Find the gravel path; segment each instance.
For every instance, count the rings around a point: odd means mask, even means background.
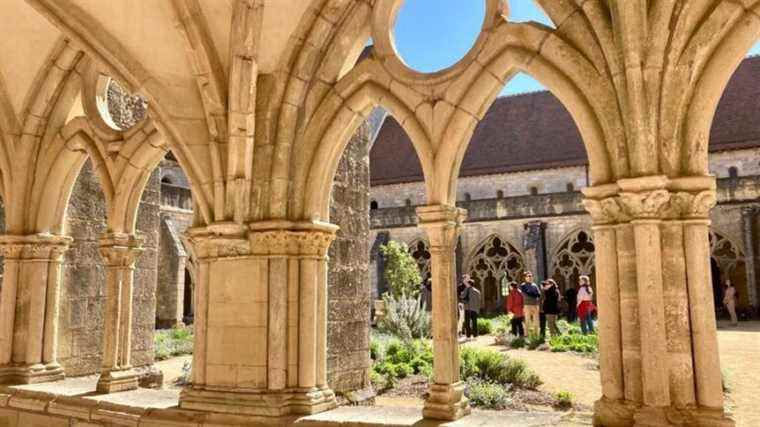
[[[760,426],[760,322],[740,322],[739,327],[731,327],[726,323],[720,322],[718,334],[722,367],[728,378],[728,382],[731,389],[728,402],[733,412],[737,427],[751,427]]]

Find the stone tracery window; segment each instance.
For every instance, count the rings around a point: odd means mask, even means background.
[[[571,233],[563,240],[555,251],[551,259],[551,268],[550,272],[551,276],[563,291],[570,286],[574,287],[577,286],[579,276],[583,275],[587,275],[591,278],[593,284],[595,269],[595,248],[591,234],[585,230],[578,230]]]
[[[431,272],[430,259],[431,258],[429,246],[427,242],[423,240],[415,240],[409,246],[409,252],[412,256],[417,264],[422,279],[422,283],[425,283],[430,276]]]
[[[101,76],[98,82],[96,100],[96,104],[103,120],[108,126],[117,131],[124,131],[130,129],[146,117],[148,104],[146,99],[139,95],[135,95],[131,94],[116,81],[109,77]]]
[[[481,291],[484,311],[491,312],[499,310],[503,304],[499,304],[503,301],[500,290],[501,279],[506,272],[509,281],[518,281],[525,268],[525,264],[522,254],[512,245],[497,235],[492,235],[479,245],[470,257],[465,270],[475,282],[475,286]]]
[[[749,304],[747,288],[745,256],[741,247],[723,234],[711,228],[709,236],[711,254],[711,258],[718,267],[719,277],[713,279],[716,280],[715,285],[722,287],[729,278],[738,291],[739,306],[743,306]],[[722,295],[717,295],[718,302],[722,299]],[[721,291],[718,288],[716,292]]]

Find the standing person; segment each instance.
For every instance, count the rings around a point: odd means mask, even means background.
[[[584,275],[579,277],[580,286],[577,295],[577,313],[580,320],[580,324],[583,335],[594,333],[593,319],[592,315],[595,310],[595,307],[593,303],[593,291],[590,284],[590,278]]]
[[[432,312],[432,288],[431,279],[427,278],[424,283],[421,292],[421,301],[425,308],[427,312]]]
[[[543,299],[542,308],[552,336],[559,336],[560,332],[557,326],[557,318],[560,312],[560,302],[561,296],[556,282],[552,279],[549,279],[543,283]]]
[[[567,288],[564,294],[564,297],[567,304],[567,312],[566,314],[568,322],[574,322],[577,317],[576,306],[577,308],[577,291],[575,287],[570,284],[568,284]]]
[[[546,281],[542,281],[539,287],[540,294],[539,307],[539,323],[540,335],[543,339],[546,335],[546,329],[547,319],[546,314],[544,310],[544,300],[545,296],[543,290],[546,284]]]
[[[539,335],[539,314],[540,292],[539,288],[533,281],[533,274],[527,271],[523,276],[523,283],[519,286],[524,299],[524,308],[526,328],[528,335]]]
[[[465,283],[469,282],[471,279],[468,274],[464,274],[457,288],[458,303],[457,305],[458,327],[458,331],[460,335],[465,336],[465,317],[464,319],[465,311],[464,307],[465,305],[465,293],[466,287]]]
[[[724,292],[723,303],[729,313],[731,321],[731,326],[738,326],[738,320],[736,312],[736,308],[737,294],[736,290],[730,280],[726,280],[726,286]]]
[[[465,283],[466,288],[464,292],[465,294],[464,302],[465,308],[465,331],[467,338],[478,338],[477,318],[481,308],[481,295],[479,290],[472,286],[473,282],[474,281],[470,280]]]
[[[518,337],[524,337],[525,334],[523,325],[524,317],[524,299],[522,294],[520,291],[516,282],[511,282],[509,285],[509,291],[506,304],[506,311],[512,314],[511,325],[511,334]]]

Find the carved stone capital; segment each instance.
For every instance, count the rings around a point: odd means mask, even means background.
[[[599,200],[595,199],[584,199],[582,202],[585,208],[590,214],[595,225],[608,225],[630,221],[630,217],[623,209],[619,202],[617,197],[610,197]]]
[[[302,231],[294,232],[297,234],[300,245],[300,254],[303,255],[319,257],[326,257],[330,245],[335,237],[336,234],[322,231],[312,230],[310,231]]]
[[[105,265],[111,267],[123,267],[125,268],[132,267],[139,256],[144,250],[142,244],[144,239],[139,236],[129,234],[117,233],[111,233],[101,237],[99,241],[100,246],[99,251],[105,262]]]
[[[419,220],[419,226],[425,230],[428,236],[431,251],[448,251],[453,250],[456,246],[458,237],[462,230],[464,221],[467,215],[467,211],[463,209],[447,205],[434,205],[432,206],[424,206],[417,208],[417,213]]]
[[[73,239],[67,236],[54,235],[48,234],[35,234],[33,235],[0,235],[0,252],[6,259],[27,260],[38,260],[61,261],[63,255],[68,248]]]
[[[617,200],[625,214],[633,220],[650,219],[659,219],[663,218],[667,208],[671,197],[671,193],[664,189],[659,189],[635,193],[633,192],[624,192],[620,194]]]
[[[247,229],[243,226],[233,223],[215,223],[205,227],[188,229],[186,232],[189,241],[193,247],[193,251],[200,260],[204,259],[246,256],[251,254],[251,246],[248,237]]]
[[[708,219],[710,211],[717,203],[717,195],[715,190],[706,190],[697,192],[689,192],[681,191],[672,193],[668,214],[672,217],[682,219]]]
[[[281,256],[293,254],[298,252],[299,243],[294,233],[286,230],[268,230],[264,231],[252,231],[249,236],[252,254],[257,255],[262,255]]]
[[[250,230],[249,237],[252,254],[267,256],[292,256],[325,257],[332,242],[335,238],[338,227],[332,224],[315,221],[296,222],[280,220],[254,222],[249,225]]]

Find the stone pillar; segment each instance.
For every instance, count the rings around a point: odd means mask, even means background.
[[[132,311],[135,262],[143,250],[141,237],[125,234],[109,234],[101,237],[99,250],[105,262],[106,274],[106,283],[105,290],[106,300],[104,317],[105,323],[104,331],[103,354],[100,377],[97,384],[97,391],[101,393],[109,393],[138,389],[138,376],[131,366],[132,326]]]
[[[5,258],[5,272],[0,301],[0,383],[27,384],[59,380],[64,377],[63,370],[57,362],[57,335],[62,262],[64,253],[72,240],[68,237],[45,234],[23,236],[6,235],[0,237],[0,248]]]
[[[201,229],[193,229],[188,231],[198,262],[198,275],[195,296],[195,348],[193,358],[192,386],[182,391],[179,407],[186,409],[259,416],[277,417],[295,414],[312,414],[336,407],[335,396],[328,386],[326,378],[327,366],[327,249],[334,238],[337,227],[322,223],[294,223],[283,221],[253,223],[248,230],[234,224],[217,224]]]
[[[430,242],[432,294],[432,327],[434,359],[434,369],[433,382],[423,410],[424,417],[433,419],[450,420],[458,419],[470,413],[468,401],[464,394],[464,385],[460,379],[460,366],[457,327],[457,298],[455,270],[455,249],[462,224],[466,216],[466,211],[452,206],[439,205],[421,207],[417,209],[419,224],[426,232]]]
[[[760,308],[760,300],[758,297],[758,290],[756,274],[756,261],[755,246],[756,244],[753,232],[753,224],[759,208],[754,206],[746,207],[742,209],[742,222],[743,240],[745,251],[745,260],[746,270],[747,290],[750,305],[757,309]]]
[[[549,278],[546,254],[545,229],[547,224],[541,221],[532,221],[524,224],[525,232],[523,242],[526,258],[525,260],[527,269],[535,274],[535,277],[540,280],[545,280]]]
[[[598,301],[600,316],[600,364],[604,395],[595,405],[594,425],[615,426],[643,425],[650,426],[685,425],[728,426],[734,423],[724,415],[716,331],[711,293],[709,254],[709,211],[715,201],[715,180],[711,177],[670,179],[660,176],[621,180],[615,184],[584,189],[586,207],[594,219],[597,269]]]

